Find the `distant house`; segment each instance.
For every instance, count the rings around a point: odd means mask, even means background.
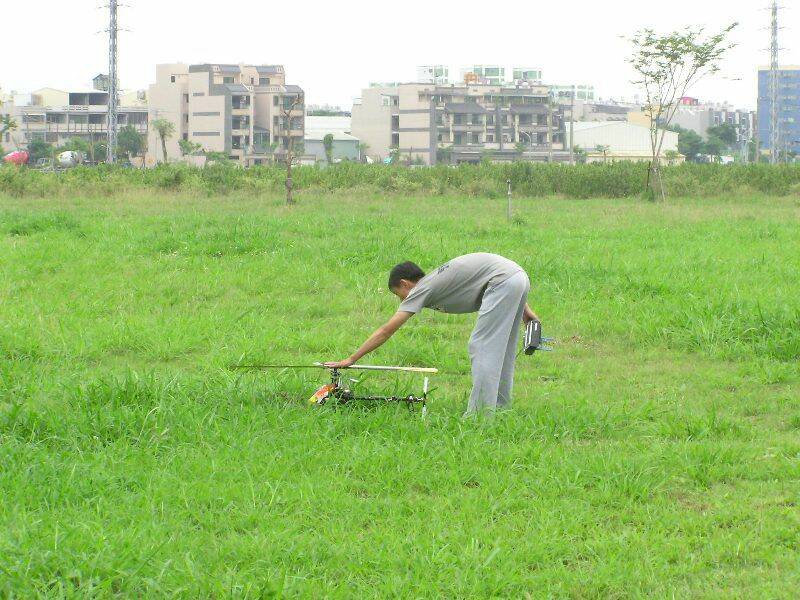
[[[361,159],[359,147],[359,139],[350,134],[350,118],[342,116],[307,116],[304,143],[305,154],[314,156],[317,162],[327,162],[324,145],[324,137],[330,133],[333,137],[332,157],[335,163],[344,160],[358,161]]]
[[[566,123],[566,134],[569,140],[570,128],[574,126],[574,147],[579,147],[587,152],[587,162],[620,161],[648,161],[651,157],[650,128],[629,123],[612,121],[614,122],[584,122]],[[678,133],[667,131],[661,153],[662,159],[671,151],[678,153]],[[685,158],[681,156],[675,160],[682,162]]]
[[[95,76],[92,80],[93,84],[93,89],[101,91],[109,91],[109,76],[101,73]]]

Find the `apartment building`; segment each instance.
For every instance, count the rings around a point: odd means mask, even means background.
[[[180,156],[179,139],[187,140],[198,144],[207,152],[222,152],[231,159],[245,166],[265,163],[286,152],[290,138],[296,151],[302,147],[304,132],[304,92],[299,86],[286,84],[284,68],[280,65],[184,64],[159,64],[156,69],[156,83],[150,86],[148,95],[150,119],[166,119],[174,124],[176,135],[167,141],[167,159]],[[161,143],[156,131],[150,129],[148,162],[159,162],[163,160]],[[300,103],[292,107],[297,97]]]
[[[505,67],[500,65],[472,65],[461,68],[461,77],[464,82],[494,85],[503,85],[507,83]]]
[[[800,66],[786,66],[780,68],[777,81],[778,87],[777,114],[779,123],[778,136],[778,156],[789,154],[800,154]],[[769,153],[772,148],[772,113],[771,72],[768,67],[759,68],[758,77],[758,112],[757,135],[760,148],[765,153]]]
[[[588,102],[593,102],[596,100],[595,89],[593,85],[585,84],[569,84],[565,85],[553,85],[553,90],[557,96],[564,97],[573,97],[577,100],[582,100]]]
[[[670,125],[676,125],[695,132],[705,140],[708,140],[708,129],[719,125],[728,124],[734,127],[737,137],[737,143],[746,144],[756,136],[756,114],[752,111],[741,109],[735,109],[727,103],[702,103],[692,98],[681,98]],[[641,108],[639,110],[628,112],[628,121],[638,125],[649,126],[649,113]]]
[[[426,65],[426,66],[417,66],[417,82],[422,83],[432,83],[438,85],[446,85],[450,83],[449,78],[449,67],[445,65]]]
[[[15,93],[7,97],[0,112],[11,115],[19,125],[16,131],[7,133],[2,142],[8,147],[26,148],[31,141],[39,140],[59,147],[77,137],[93,143],[102,143],[107,137],[108,92],[95,89],[79,89],[68,91],[51,88],[43,88],[30,93]],[[147,133],[148,116],[144,92],[126,92],[120,95],[119,128],[132,125],[142,136]]]
[[[383,87],[372,87],[362,90],[362,97],[355,102],[352,113],[352,134],[369,146],[367,153],[372,159],[383,160],[394,150],[408,160],[434,165],[438,156],[447,155],[447,160],[453,162],[476,162],[487,156],[494,160],[569,160],[569,152],[564,149],[564,127],[563,108],[552,102],[550,88],[542,85],[508,87],[500,85],[479,84],[440,86],[432,84],[410,83]]]

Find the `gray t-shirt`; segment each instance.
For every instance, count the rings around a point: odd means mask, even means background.
[[[487,253],[476,253],[462,256],[452,260],[421,279],[401,304],[397,310],[412,313],[419,313],[424,308],[430,308],[441,312],[457,314],[477,312],[480,308],[484,292],[489,285],[496,285],[523,270],[518,264],[501,256]]]

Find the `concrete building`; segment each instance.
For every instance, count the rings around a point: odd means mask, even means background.
[[[8,146],[24,148],[35,139],[60,147],[76,137],[96,144],[104,142],[107,138],[108,92],[95,89],[76,89],[68,91],[51,88],[42,88],[33,92],[24,94],[16,93],[7,98],[0,112],[11,115],[18,124],[18,130],[6,134],[1,142]],[[120,97],[119,127],[132,126],[142,135],[147,134],[148,118],[145,92],[123,92]]]
[[[551,87],[557,96],[569,98],[572,95],[577,100],[588,102],[593,102],[596,100],[595,89],[593,85],[583,84],[572,84],[568,85],[555,85]]]
[[[577,121],[602,122],[613,121],[628,122],[628,113],[640,111],[641,105],[628,104],[612,101],[588,101],[576,99],[574,101],[570,96],[561,94],[557,101],[564,107],[565,115],[569,116],[572,110],[572,120]]]
[[[780,69],[778,81],[778,115],[780,124],[779,135],[779,152],[800,154],[800,66],[787,66]],[[757,131],[759,146],[763,154],[771,152],[772,110],[772,105],[769,68],[764,67],[759,69],[758,76],[758,116]]]
[[[351,118],[342,116],[307,116],[305,126],[305,155],[313,156],[316,163],[327,164],[327,158],[325,153],[324,140],[325,136],[331,134],[333,138],[332,156],[335,163],[344,160],[361,161],[359,139],[350,134]]]
[[[435,164],[440,150],[453,162],[476,162],[484,158],[495,160],[568,160],[569,152],[564,150],[563,121],[563,108],[551,103],[550,89],[545,85],[512,87],[482,84],[439,86],[432,84],[409,83],[384,88],[374,87],[363,89],[361,98],[356,100],[352,113],[352,134],[369,146],[368,155],[374,160],[384,160],[394,148],[407,160]]]
[[[640,162],[650,160],[651,154],[650,128],[623,122],[575,122],[566,124],[566,134],[570,136],[570,127],[574,127],[574,147],[583,149],[587,154],[587,162],[622,161],[631,161]],[[662,150],[662,157],[665,158],[678,151],[678,134],[667,131]],[[683,162],[683,156],[672,159],[678,162]]]
[[[518,67],[516,66],[512,68],[512,83],[519,83],[523,82],[536,83],[542,83],[543,75],[542,69],[534,67]]]
[[[704,140],[708,140],[708,128],[728,123],[735,127],[737,134],[737,142],[745,144],[755,138],[756,116],[753,111],[737,109],[726,103],[701,103],[695,99],[683,98],[677,108],[671,124],[693,131],[700,135]],[[628,113],[628,122],[642,126],[649,126],[649,118],[646,112],[641,109]]]
[[[168,159],[180,156],[178,141],[182,139],[197,143],[207,152],[222,152],[231,159],[245,166],[268,162],[286,151],[291,137],[294,148],[300,148],[304,134],[304,119],[303,90],[295,85],[286,85],[284,68],[278,65],[184,64],[159,64],[156,69],[156,83],[150,86],[148,95],[150,119],[165,119],[173,123],[176,133],[167,143]],[[148,140],[148,164],[163,160],[161,144],[156,132],[151,128]],[[301,102],[288,115],[284,114],[298,96]]]
[[[421,66],[417,67],[417,83],[431,83],[437,85],[446,85],[450,83],[449,76],[449,67],[444,65],[432,65],[428,66]]]
[[[466,82],[498,86],[504,85],[508,82],[506,78],[506,70],[504,66],[496,65],[473,65],[461,68],[461,83]]]

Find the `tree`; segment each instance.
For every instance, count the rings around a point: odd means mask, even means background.
[[[713,158],[723,156],[728,148],[725,142],[719,138],[714,136],[710,136],[704,147],[704,152]]]
[[[718,72],[724,55],[735,45],[728,41],[728,36],[738,23],[733,23],[714,36],[704,37],[704,28],[688,28],[665,35],[659,35],[649,28],[640,30],[630,40],[633,46],[633,56],[627,60],[636,73],[637,79],[632,83],[642,87],[645,93],[645,112],[649,120],[651,155],[646,190],[654,199],[657,194],[664,201],[666,196],[660,171],[660,158],[666,132],[662,127],[669,127],[679,106],[679,99],[686,96],[690,88],[701,79]]]
[[[164,119],[157,119],[151,122],[151,126],[160,138],[162,149],[162,159],[164,163],[168,162],[168,157],[167,153],[166,140],[174,135],[175,131],[175,126],[171,121]]]
[[[53,149],[52,145],[41,139],[34,139],[28,143],[27,149],[29,156],[29,162],[34,163],[41,158],[46,158],[50,157]]]
[[[598,144],[595,149],[596,151],[597,152],[603,155],[603,162],[605,163],[607,162],[607,158],[610,151],[610,146],[608,145]]]
[[[11,115],[7,114],[0,117],[0,137],[7,133],[11,134],[13,132],[18,129],[18,124],[14,118]],[[12,138],[13,141],[13,135]]]
[[[327,164],[329,165],[333,163],[333,153],[334,137],[330,132],[323,137],[323,143],[326,159]]]
[[[358,145],[359,156],[362,162],[366,162],[367,154],[370,148],[369,144],[361,142]]]
[[[452,153],[453,151],[452,146],[441,146],[437,148],[436,155],[436,159],[437,163],[445,163],[450,164],[452,160]]]
[[[80,137],[73,137],[59,150],[64,151],[72,151],[76,152],[81,156],[81,160],[84,160],[90,156],[90,145],[88,141]]]
[[[669,166],[674,166],[680,156],[680,154],[678,151],[670,149],[665,152],[665,157]]]
[[[221,164],[226,165],[230,163],[230,160],[228,156],[225,152],[216,151],[206,152],[206,163],[207,165],[211,163],[217,164]]]
[[[707,135],[710,137],[715,137],[722,141],[728,148],[736,145],[738,141],[738,133],[736,127],[729,123],[724,123],[720,125],[707,128]]]
[[[705,145],[702,138],[695,131],[683,128],[677,125],[672,125],[667,129],[679,134],[678,145],[678,152],[684,156],[688,162],[696,162],[699,155],[703,153],[705,149]]]
[[[145,151],[145,141],[143,137],[136,129],[133,125],[127,125],[118,131],[117,142],[117,152],[128,156],[128,161],[131,162],[134,156],[144,155]]]
[[[518,157],[522,157],[524,153],[527,148],[527,145],[522,142],[518,142],[514,145],[516,153],[520,156]]]
[[[585,164],[587,161],[587,152],[583,148],[576,144],[573,149],[573,154],[575,158],[575,162],[578,164]]]
[[[19,127],[16,121],[11,115],[7,114],[0,117],[0,135],[10,132],[14,131]]]
[[[192,142],[188,140],[181,139],[178,143],[180,149],[181,155],[185,157],[188,156],[200,154],[202,150],[202,145],[198,143]]]
[[[286,131],[287,143],[286,151],[284,156],[286,167],[286,178],[285,182],[286,192],[286,204],[291,205],[295,204],[293,196],[292,165],[299,159],[296,152],[302,152],[302,142],[295,147],[294,135],[292,137],[292,125],[298,117],[295,117],[291,114],[302,107],[304,97],[302,93],[297,93],[292,97],[291,102],[287,101],[289,97],[284,97],[281,110],[283,121],[283,125]]]

